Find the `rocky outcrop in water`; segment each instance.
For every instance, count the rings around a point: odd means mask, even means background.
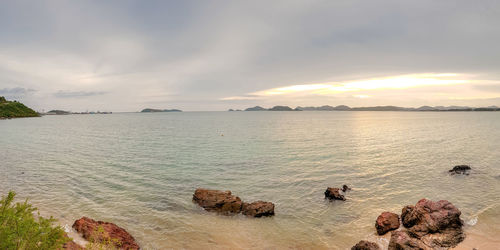
[[[100,221],[96,221],[87,217],[82,217],[74,222],[73,227],[78,233],[82,234],[83,238],[91,242],[106,244],[110,244],[118,249],[129,250],[136,250],[140,248],[133,236],[129,234],[126,230],[112,223]]]
[[[325,194],[325,198],[332,200],[340,200],[344,201],[346,200],[344,196],[340,193],[340,189],[338,188],[336,188],[328,187],[324,193]]]
[[[389,212],[383,212],[376,220],[375,226],[378,234],[383,235],[388,232],[394,230],[398,229],[400,225],[399,217],[397,214]]]
[[[209,211],[217,212],[221,214],[228,215],[237,214],[241,212],[245,215],[253,217],[274,216],[274,204],[270,202],[258,201],[251,203],[243,203],[239,197],[232,195],[231,191],[226,191],[203,189],[200,188],[195,190],[193,197],[193,201],[195,202],[206,210]]]
[[[470,166],[466,165],[458,165],[456,166],[452,168],[454,169],[449,170],[449,172],[451,175],[460,174],[465,175],[469,175],[470,170],[471,170]]]
[[[217,212],[223,214],[236,214],[241,212],[242,202],[240,198],[231,194],[231,191],[224,191],[204,189],[198,188],[195,192],[193,196],[193,201],[208,211],[212,211]]]
[[[465,239],[465,236],[462,227],[463,223],[460,218],[461,212],[451,203],[445,200],[441,200],[437,202],[425,199],[421,199],[415,206],[405,206],[402,211],[402,218],[403,224],[407,229],[408,235],[420,240],[426,245],[432,248],[439,247],[453,247]]]
[[[342,191],[345,192],[352,190],[351,189],[351,188],[344,184],[342,187]]]
[[[251,203],[243,203],[242,210],[242,214],[253,217],[273,216],[274,214],[274,204],[270,202],[258,201]]]
[[[377,243],[361,240],[363,241],[358,242],[356,245],[351,248],[351,250],[379,250],[381,249],[378,244],[375,244]]]

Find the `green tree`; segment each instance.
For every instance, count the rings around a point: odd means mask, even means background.
[[[55,219],[51,217],[47,219],[40,216],[36,208],[29,204],[27,200],[22,203],[13,203],[16,192],[10,191],[6,197],[2,197],[0,201],[0,249],[10,250],[13,249],[59,249],[68,240],[63,229],[59,226],[53,226]],[[33,214],[37,212],[36,216]]]

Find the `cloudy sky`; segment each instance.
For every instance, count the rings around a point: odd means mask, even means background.
[[[446,0],[392,1],[351,0],[305,1],[117,1],[0,1],[0,96],[20,100],[37,110],[62,109],[76,111],[94,110],[137,111],[143,108],[179,108],[185,110],[222,110],[259,105],[267,107],[275,105],[301,106],[346,104],[352,106],[393,105],[412,107],[426,105],[464,105],[479,106],[500,105],[500,1],[493,0],[473,1]]]

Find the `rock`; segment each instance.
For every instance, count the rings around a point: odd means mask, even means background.
[[[392,230],[398,229],[400,225],[399,218],[397,214],[389,212],[384,212],[380,215],[379,215],[376,221],[375,225],[377,232],[379,235],[383,235],[388,232]]]
[[[82,234],[83,238],[91,242],[110,244],[119,249],[133,250],[140,249],[134,238],[124,229],[112,223],[100,221],[96,221],[92,219],[86,217],[82,217],[81,219],[75,221],[72,227],[79,233]]]
[[[346,200],[344,196],[341,194],[340,193],[340,189],[338,188],[334,188],[328,187],[324,193],[325,194],[325,198],[327,198],[331,200],[341,200],[345,201]]]
[[[471,170],[470,166],[466,165],[458,165],[454,167],[452,167],[454,168],[448,171],[452,174],[451,175],[459,174],[468,175],[469,175],[470,170]]]
[[[419,239],[431,248],[442,247],[453,247],[464,240],[465,236],[462,229],[463,223],[460,218],[461,213],[453,204],[446,200],[442,200],[435,202],[426,199],[422,199],[414,206],[407,206],[402,209],[402,217],[403,225],[408,228],[407,230],[409,235],[415,238]]]
[[[406,231],[393,231],[391,234],[390,242],[389,243],[388,250],[427,250],[431,248],[429,248],[419,240],[415,238],[410,237]]]
[[[342,187],[342,191],[345,192],[351,190],[351,188],[346,185],[343,185]]]
[[[274,214],[274,204],[270,202],[258,201],[251,203],[243,203],[242,208],[242,214],[253,217],[273,216]]]
[[[408,205],[402,209],[402,211],[401,218],[402,222],[405,227],[410,227],[414,225],[416,223],[417,219],[416,214],[412,213],[414,206]]]
[[[231,191],[224,191],[204,189],[198,188],[195,192],[193,196],[193,201],[208,211],[212,211],[227,215],[234,214],[241,212],[242,206],[242,202],[240,198],[231,194]]]
[[[379,250],[381,249],[378,244],[371,242],[363,240],[359,242],[356,245],[351,248],[351,250]]]

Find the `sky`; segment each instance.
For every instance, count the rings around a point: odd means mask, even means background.
[[[398,0],[258,1],[153,1],[112,0],[108,1],[50,1],[0,0],[0,96],[21,101],[38,111],[57,109],[76,111],[139,111],[144,108],[177,108],[188,111],[201,111],[239,109],[258,105],[269,108],[275,105],[302,106],[340,105],[359,106],[392,105],[408,107],[447,105],[487,106],[500,104],[500,1],[422,0],[416,1]]]

